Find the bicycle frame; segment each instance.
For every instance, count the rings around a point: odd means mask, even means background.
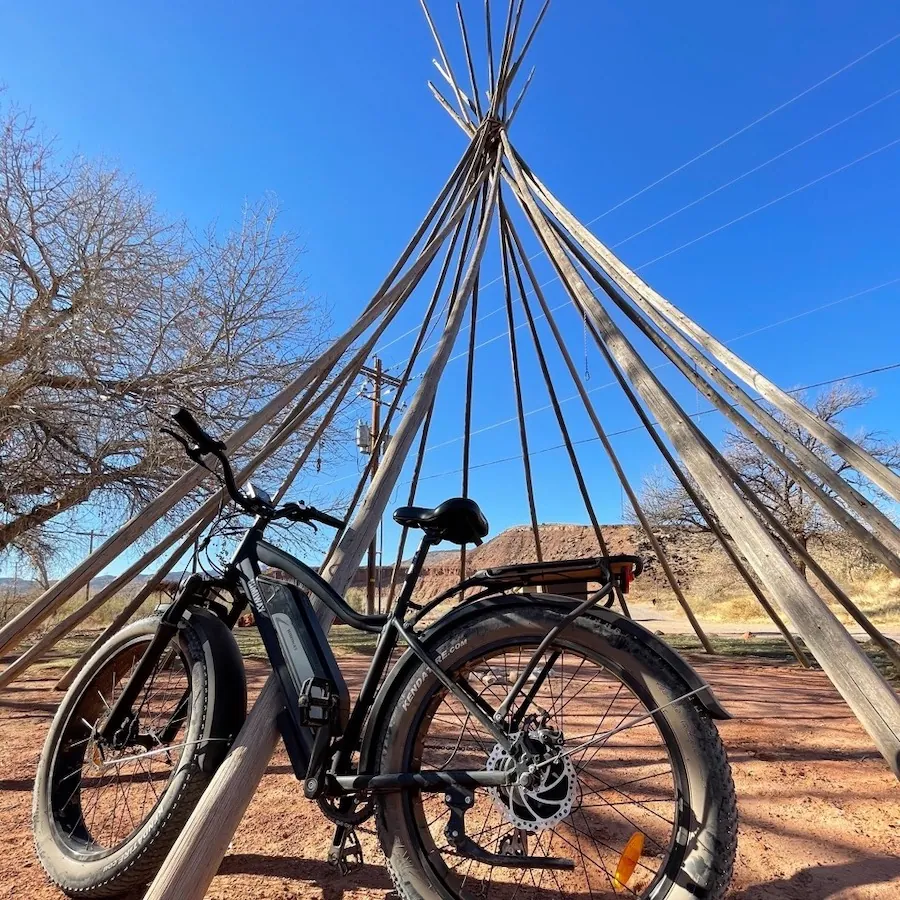
[[[353,752],[359,750],[368,711],[372,708],[395,647],[402,640],[443,685],[507,751],[512,742],[492,710],[474,693],[450,679],[405,620],[414,590],[429,551],[440,539],[425,533],[390,614],[370,616],[358,614],[313,568],[263,539],[267,521],[258,517],[240,542],[222,579],[194,575],[189,578],[173,603],[163,613],[158,630],[99,730],[100,737],[112,742],[128,722],[136,697],[177,631],[178,623],[193,602],[211,602],[210,594],[224,588],[234,599],[229,614],[217,610],[228,625],[233,626],[247,605],[251,606],[268,654],[286,695],[286,709],[278,723],[296,774],[309,798],[408,789],[431,791],[446,790],[448,785],[493,787],[514,782],[514,776],[495,771],[448,770],[410,773],[346,772]],[[379,635],[372,660],[358,696],[341,731],[336,736],[327,725],[313,730],[300,724],[295,714],[298,698],[260,590],[263,566],[283,571],[301,587],[295,602],[308,605],[309,595],[320,603],[319,615],[327,610],[350,627]],[[337,678],[344,682],[327,638],[318,621],[309,615],[311,608],[303,610],[314,650]],[[508,708],[515,699],[515,686],[504,706]],[[323,779],[326,764],[330,763],[330,770]]]
[[[408,789],[444,791],[448,784],[489,787],[510,783],[509,775],[494,771],[453,771],[402,773],[346,773],[352,753],[359,749],[367,716],[374,703],[394,650],[401,639],[435,676],[505,749],[509,749],[510,741],[506,732],[494,718],[494,712],[476,695],[450,679],[405,620],[413,592],[430,549],[438,541],[425,533],[392,610],[385,616],[365,616],[357,613],[308,565],[262,539],[258,526],[253,527],[237,549],[232,564],[238,575],[242,592],[253,606],[264,642],[277,670],[278,650],[272,647],[272,634],[268,635],[267,613],[257,584],[263,566],[278,569],[291,577],[302,589],[319,602],[321,611],[329,611],[348,626],[379,635],[370,665],[358,695],[340,734],[331,739],[323,739],[321,727],[316,735],[304,734],[297,722],[285,715],[279,723],[298,778],[302,778],[307,796],[316,797],[324,793],[334,796],[356,793]],[[323,632],[314,626],[320,651],[330,660],[335,659]],[[325,762],[331,762],[329,774],[323,780],[321,768]]]

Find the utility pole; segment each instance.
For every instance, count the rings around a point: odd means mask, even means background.
[[[75,535],[89,538],[89,555],[93,553],[95,538],[98,537],[107,537],[108,535],[96,532],[94,528],[87,532],[81,531],[73,532]],[[90,600],[91,590],[91,580],[89,579],[85,586],[85,603]]]
[[[368,447],[360,446],[361,452],[370,454],[372,461],[369,478],[373,480],[378,470],[380,455],[384,448],[380,446],[378,437],[381,429],[381,406],[385,402],[382,398],[382,391],[386,386],[396,390],[403,384],[400,380],[386,374],[383,369],[382,360],[376,356],[373,360],[373,366],[362,366],[359,373],[368,377],[372,393],[367,397],[372,403],[371,418]],[[368,550],[367,559],[366,604],[366,613],[370,615],[375,613],[377,594],[379,611],[381,603],[380,592],[380,580],[377,576],[378,570],[378,534],[377,529]]]

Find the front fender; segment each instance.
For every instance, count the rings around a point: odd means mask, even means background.
[[[720,704],[709,685],[681,655],[646,628],[614,610],[594,607],[583,614],[619,628],[645,643],[675,670],[692,691],[704,688],[695,696],[713,719],[730,720],[731,716]],[[554,607],[568,613],[578,603],[571,598],[547,594],[501,594],[461,604],[433,624],[420,638],[427,649],[438,646],[452,632],[487,609],[495,610],[519,607],[526,609],[532,604]],[[399,690],[419,664],[418,657],[408,649],[400,658],[385,679],[373,704],[364,729],[359,760],[359,772],[375,772],[377,766],[378,740],[384,722],[399,700]]]

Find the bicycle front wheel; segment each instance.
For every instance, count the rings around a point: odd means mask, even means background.
[[[114,898],[140,889],[154,876],[241,726],[246,712],[246,688],[242,662],[229,630],[216,618],[204,610],[191,610],[141,689],[120,739],[111,743],[101,741],[96,730],[124,687],[158,628],[158,618],[144,619],[126,627],[100,648],[68,691],[54,719],[40,759],[34,787],[33,821],[36,852],[49,878],[71,897]]]
[[[466,835],[487,852],[506,855],[571,859],[573,869],[502,867],[459,855],[447,826],[450,813],[442,793],[401,792],[384,797],[379,808],[379,833],[393,879],[403,898],[535,898],[581,896],[590,900],[630,897],[677,900],[722,898],[730,880],[736,841],[736,811],[733,785],[725,753],[714,724],[678,673],[646,643],[618,628],[586,615],[565,629],[542,654],[534,673],[523,689],[525,709],[513,705],[502,725],[515,748],[527,734],[529,749],[545,746],[544,761],[529,786],[477,789],[465,819]],[[451,769],[476,770],[514,768],[515,758],[423,665],[410,673],[382,735],[381,772]],[[530,604],[507,611],[487,611],[446,639],[435,651],[449,677],[495,711],[550,629],[561,619],[560,611]]]

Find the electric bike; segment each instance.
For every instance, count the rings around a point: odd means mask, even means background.
[[[266,540],[266,529],[276,521],[344,528],[334,516],[298,502],[276,505],[258,487],[238,488],[223,444],[209,436],[187,411],[175,415],[187,453],[197,462],[218,461],[229,498],[254,520],[220,573],[189,575],[170,604],[112,636],[91,658],[60,703],[41,756],[34,789],[33,822],[38,857],[51,879],[71,897],[101,898],[129,895],[151,881],[244,723],[247,701],[244,665],[232,631],[240,615],[251,609],[284,701],[277,722],[301,791],[336,828],[328,859],[346,872],[362,861],[360,834],[371,823],[397,891],[404,898],[583,896],[588,900],[620,896],[678,900],[723,897],[731,876],[736,840],[735,796],[729,766],[714,720],[728,717],[701,676],[662,640],[610,606],[642,568],[639,557],[616,556],[504,566],[480,571],[424,604],[412,599],[429,552],[439,544],[481,544],[489,524],[472,499],[452,498],[434,508],[408,507],[395,510],[394,521],[423,535],[395,601],[386,615],[360,614],[313,568]],[[327,639],[331,620],[378,636],[367,673],[351,693]],[[571,582],[597,585],[575,597],[548,592]]]

